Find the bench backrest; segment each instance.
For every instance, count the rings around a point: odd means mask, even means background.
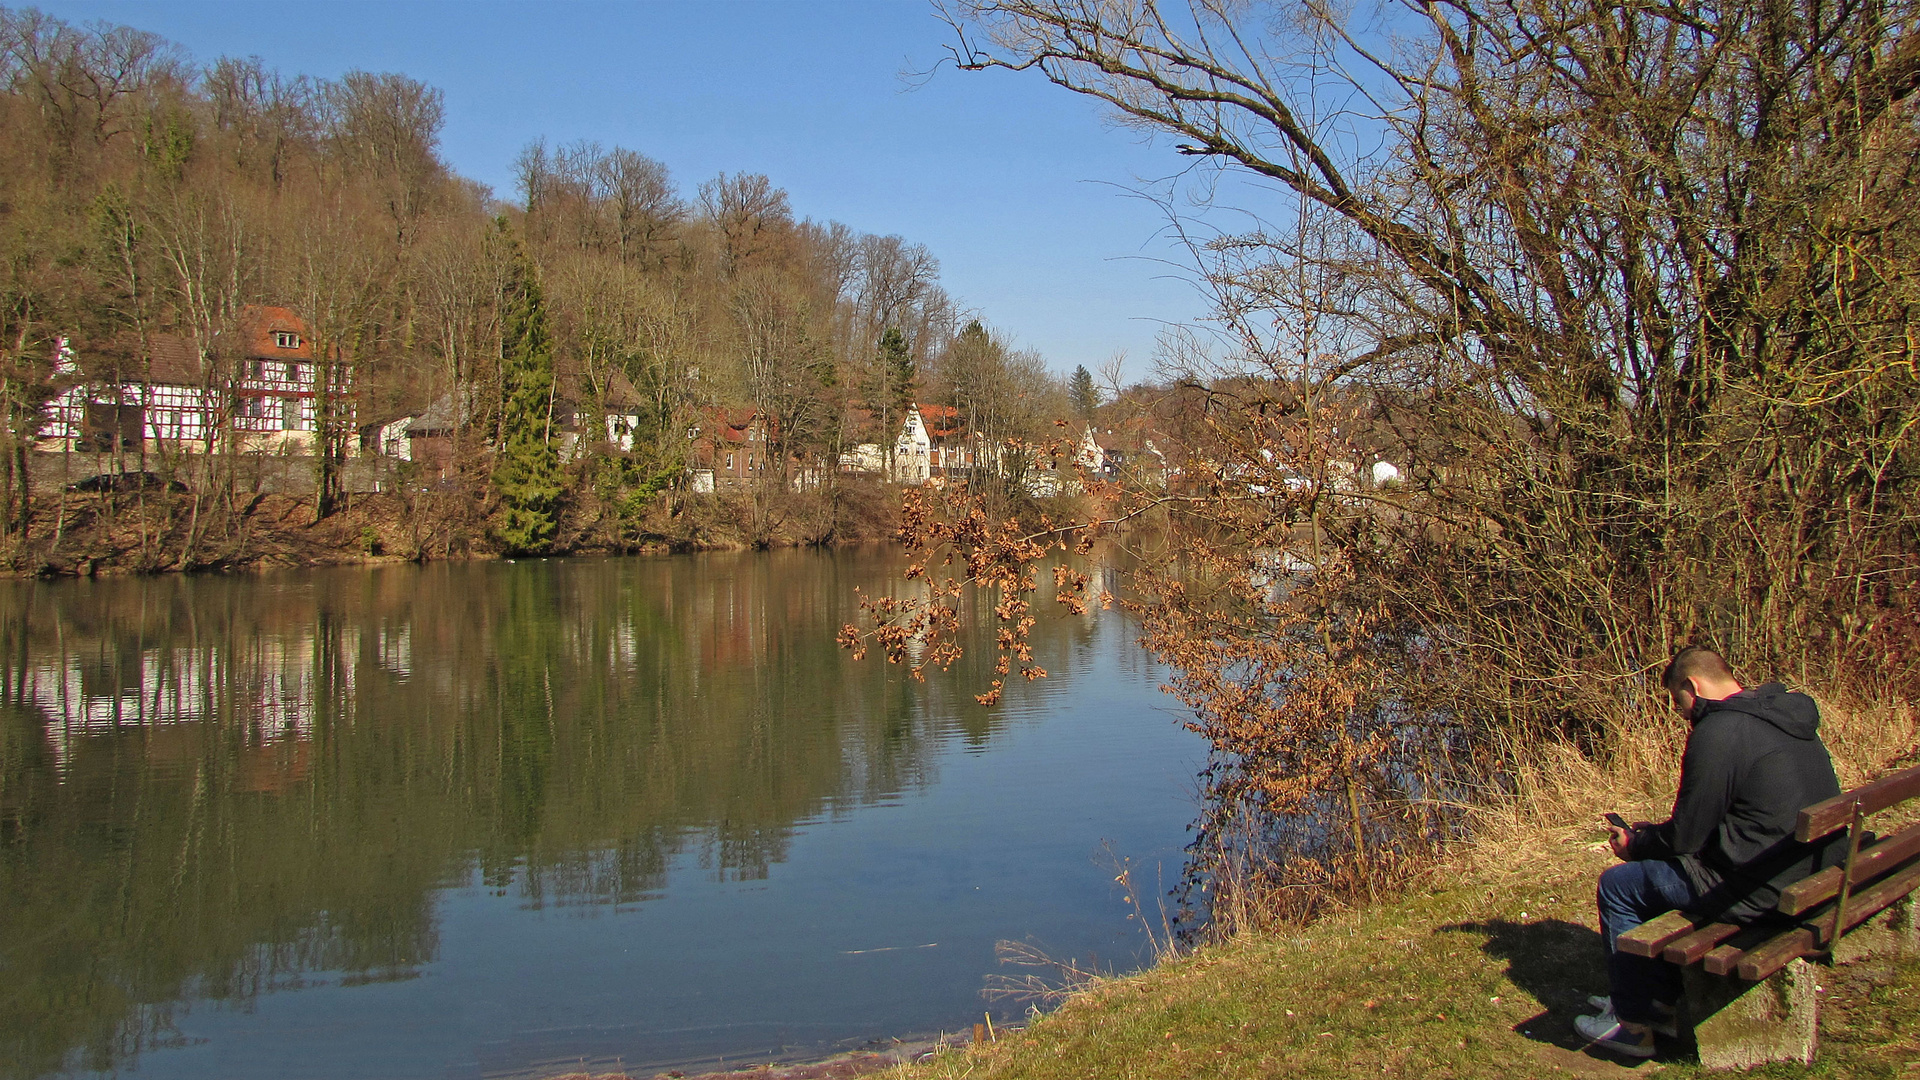
[[[1837,896],[1844,900],[1857,888],[1872,881],[1878,893],[1906,894],[1920,878],[1920,823],[1866,845],[1862,833],[1851,837],[1846,863],[1820,871],[1783,890],[1777,909],[1786,915],[1800,915]],[[1920,766],[1897,772],[1800,811],[1795,838],[1804,841],[1818,840],[1864,821],[1866,817],[1920,796]],[[1837,910],[1829,941],[1849,927],[1838,925],[1842,913]]]
[[[1796,832],[1796,840],[1807,842],[1827,836],[1847,826],[1851,822],[1856,803],[1864,816],[1876,813],[1920,795],[1920,767],[1914,767],[1887,776],[1804,809],[1800,812]]]

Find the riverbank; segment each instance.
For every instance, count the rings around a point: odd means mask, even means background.
[[[1479,834],[1391,896],[1290,932],[1236,936],[1129,977],[1096,981],[1009,1038],[896,1069],[886,1080],[1077,1080],[1094,1077],[1196,1077],[1337,1080],[1384,1077],[1536,1080],[1541,1077],[1704,1076],[1685,1047],[1665,1046],[1657,1061],[1632,1065],[1583,1045],[1571,1023],[1607,985],[1592,891],[1598,874],[1613,862],[1598,822],[1605,809],[1655,819],[1671,804],[1674,747],[1649,745],[1618,748],[1625,764],[1607,773],[1578,755],[1542,755],[1536,772],[1519,777],[1511,803],[1482,812]],[[1920,958],[1873,959],[1831,969],[1824,978],[1819,1050],[1812,1066],[1774,1065],[1747,1074],[1777,1078],[1908,1078],[1920,1076]],[[1849,708],[1824,704],[1827,739],[1843,784],[1852,785],[1916,760],[1920,731],[1911,705]]]
[[[1570,1025],[1590,994],[1606,991],[1591,894],[1595,876],[1611,862],[1594,826],[1568,825],[1542,831],[1530,859],[1502,866],[1472,859],[1436,870],[1400,898],[1323,919],[1293,935],[1245,935],[1126,977],[1102,980],[1071,995],[1061,1007],[994,1041],[914,1055],[910,1064],[881,1054],[844,1055],[829,1061],[704,1075],[809,1080],[872,1075],[882,1080],[1068,1080],[1199,1077],[1322,1080],[1465,1078],[1488,1080],[1709,1076],[1683,1050],[1637,1066],[1584,1047]],[[1911,1080],[1920,1057],[1920,959],[1879,959],[1834,968],[1824,980],[1819,1051],[1813,1066],[1773,1065],[1745,1074],[1758,1077]],[[650,1074],[594,1074],[590,1080],[645,1080]]]
[[[36,495],[27,539],[11,538],[0,555],[0,577],[99,576],[212,570],[237,571],[312,566],[500,558],[504,554],[489,532],[489,507],[461,492],[434,491],[349,494],[327,515],[315,521],[313,498],[268,492],[241,493],[232,500],[157,487],[144,490]],[[888,540],[898,526],[897,495],[877,484],[849,483],[831,492],[775,493],[732,492],[659,501],[634,514],[583,497],[562,506],[557,535],[543,554],[558,556],[614,555],[863,544]]]
[[[1570,1025],[1590,993],[1606,992],[1591,896],[1592,882],[1611,857],[1596,849],[1595,830],[1582,828],[1528,866],[1544,873],[1483,875],[1442,885],[1443,876],[1402,900],[1334,917],[1294,935],[1249,937],[1210,947],[1137,976],[1101,982],[1005,1041],[973,1047],[889,1074],[889,1080],[946,1080],[963,1076],[1034,1080],[1098,1077],[1476,1078],[1617,1077],[1649,1074],[1691,1076],[1704,1072],[1681,1052],[1668,1061],[1632,1066],[1584,1047]],[[1826,987],[1819,1056],[1812,1067],[1772,1066],[1756,1074],[1772,1077],[1912,1077],[1907,1064],[1920,1059],[1920,962],[1868,962],[1835,970]]]
[[[1068,1080],[1201,1077],[1300,1080],[1618,1078],[1658,1074],[1678,1078],[1710,1075],[1677,1046],[1653,1062],[1632,1063],[1586,1048],[1571,1026],[1590,993],[1605,993],[1605,976],[1591,894],[1596,875],[1612,862],[1595,825],[1567,823],[1538,831],[1526,852],[1510,836],[1497,852],[1473,852],[1428,874],[1399,897],[1325,918],[1291,935],[1246,935],[1168,960],[1145,972],[1082,986],[1060,1007],[986,1044],[916,1047],[913,1054],[850,1053],[825,1061],[700,1075],[796,1080],[873,1076],[880,1080]],[[1876,958],[1831,969],[1823,980],[1819,1051],[1812,1066],[1773,1065],[1742,1074],[1757,1077],[1911,1080],[1920,1061],[1920,958]],[[646,1080],[650,1073],[581,1074],[564,1080]]]

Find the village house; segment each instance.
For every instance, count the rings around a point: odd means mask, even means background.
[[[752,409],[715,409],[702,422],[691,426],[686,434],[689,441],[688,464],[690,489],[697,493],[711,493],[717,490],[737,486],[778,474],[777,465],[769,461],[768,440],[774,430],[771,419]]]
[[[596,443],[619,453],[632,453],[639,427],[643,403],[638,391],[626,375],[618,371],[608,371],[593,379],[580,375],[564,375],[560,377],[554,409],[558,451],[562,461],[574,460]]]
[[[622,373],[614,372],[602,377],[597,389],[582,377],[562,374],[555,383],[550,434],[560,461],[572,462],[595,447],[631,454],[639,429],[643,402],[634,386]],[[422,413],[397,416],[364,427],[361,432],[362,452],[421,463],[427,475],[450,479],[454,470],[457,431],[470,425],[474,413],[470,397],[458,401],[452,391],[433,400]],[[474,446],[490,449],[490,432],[470,433]]]
[[[994,456],[983,437],[968,433],[959,409],[953,406],[923,403],[910,406],[910,411],[919,415],[927,443],[927,462],[929,477],[960,479],[968,476],[978,466],[987,464]]]
[[[321,371],[310,330],[289,308],[253,305],[244,311],[240,324],[241,353],[234,382],[234,428],[243,433],[241,449],[278,453],[313,454],[316,445]],[[354,409],[344,365],[335,363],[331,390],[339,403],[342,423],[352,430]]]
[[[1103,477],[1164,487],[1167,476],[1166,446],[1170,443],[1165,435],[1152,429],[1143,419],[1123,422],[1119,427],[1098,427],[1088,424],[1076,446],[1074,464]]]
[[[79,452],[137,452],[204,444],[217,429],[229,399],[223,387],[214,384],[198,349],[190,339],[174,334],[122,335],[95,344],[62,337],[56,344],[52,370],[57,385],[64,384],[45,406],[47,421],[40,432],[40,448]]]
[[[444,480],[451,478],[455,456],[457,430],[466,426],[472,418],[471,403],[467,396],[449,392],[436,399],[420,415],[404,421],[404,447],[397,445],[401,440],[382,444],[382,450],[402,459],[419,463],[425,474]],[[394,445],[393,452],[386,449],[387,445]]]
[[[411,413],[404,413],[396,416],[392,415],[360,426],[360,450],[364,456],[380,456],[405,461],[412,461],[412,443],[409,437],[409,427],[419,416]]]
[[[918,407],[910,404],[905,417],[901,433],[895,441],[891,479],[902,484],[916,485],[925,483],[932,476],[932,436]]]
[[[1075,445],[1072,463],[1090,473],[1103,474],[1109,471],[1106,449],[1102,444],[1094,427],[1090,424],[1085,426],[1080,438]]]
[[[898,484],[919,485],[938,479],[959,479],[970,475],[975,468],[991,463],[997,457],[982,437],[967,433],[957,407],[926,403],[909,403],[899,434],[893,441],[891,468],[879,443],[862,443],[839,455],[839,471],[887,476]]]
[[[209,450],[222,425],[230,420],[241,451],[312,454],[317,430],[316,388],[320,374],[310,333],[304,322],[285,307],[253,306],[244,309],[237,333],[235,367],[230,378],[223,378],[207,356],[227,344],[216,336],[211,350],[203,350],[189,337],[171,333],[123,334],[93,345],[63,338],[55,348],[54,377],[63,387],[49,402],[40,444],[45,448],[75,451]],[[352,425],[353,403],[343,369],[334,386],[346,425]]]

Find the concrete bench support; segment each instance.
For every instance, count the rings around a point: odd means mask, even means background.
[[[1817,1039],[1818,1003],[1816,984],[1823,969],[1798,958],[1772,976],[1756,984],[1733,977],[1707,974],[1698,964],[1684,968],[1683,1019],[1691,1025],[1702,1065],[1712,1069],[1743,1068],[1775,1061],[1811,1062]]]
[[[1710,1069],[1744,1068],[1775,1061],[1810,1063],[1816,1047],[1819,1006],[1818,988],[1829,971],[1826,965],[1798,958],[1781,971],[1759,983],[1706,973],[1698,964],[1684,968],[1683,1020],[1691,1026],[1702,1064]],[[1841,938],[1832,962],[1847,965],[1871,956],[1920,956],[1920,906],[1911,894]]]
[[[1834,963],[1847,964],[1871,956],[1910,957],[1920,955],[1920,920],[1916,919],[1916,897],[1910,893],[1873,918],[1842,937],[1834,951]]]

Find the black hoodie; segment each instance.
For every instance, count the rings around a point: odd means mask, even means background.
[[[1759,918],[1774,910],[1781,889],[1821,867],[1839,862],[1833,839],[1804,845],[1792,839],[1799,809],[1841,793],[1829,755],[1818,735],[1819,713],[1813,699],[1775,682],[1719,700],[1697,699],[1671,820],[1638,830],[1630,849],[1632,859],[1676,859],[1702,898],[1696,912],[1741,923]]]

